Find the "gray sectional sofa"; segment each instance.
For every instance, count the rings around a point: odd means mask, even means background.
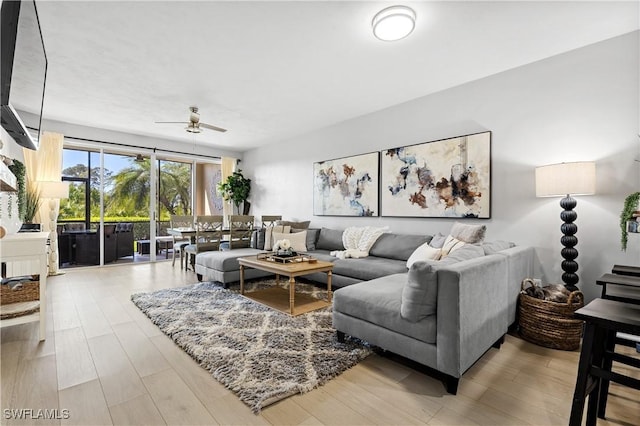
[[[307,230],[306,251],[319,259],[333,262],[333,324],[342,340],[347,335],[363,339],[375,346],[402,356],[439,372],[449,393],[456,394],[459,378],[492,346],[499,346],[510,325],[515,322],[516,306],[521,281],[536,272],[534,249],[503,242],[468,244],[450,254],[446,259],[437,261],[417,261],[407,268],[407,260],[416,249],[431,240],[431,235],[404,235],[392,233],[382,234],[372,246],[367,257],[340,259],[329,254],[334,250],[342,250],[342,230],[323,228]],[[264,252],[259,247],[260,237],[255,234],[253,248],[201,253],[196,256],[195,269],[199,279],[215,280],[227,284],[240,280],[238,258]],[[251,269],[245,269],[245,278],[256,278],[271,275],[267,272]],[[326,284],[326,274],[304,276],[321,284]]]

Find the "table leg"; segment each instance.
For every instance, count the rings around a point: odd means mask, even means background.
[[[613,360],[611,356],[606,354],[608,351],[612,354],[615,350],[616,338],[616,332],[613,330],[608,330],[606,334],[605,354],[603,356],[602,369],[611,373]],[[609,380],[604,379],[600,379],[600,386],[598,392],[599,396],[598,403],[598,410],[597,417],[605,420],[605,414],[609,388]]]
[[[240,274],[240,289],[241,295],[244,295],[244,266],[242,265],[240,265],[240,270],[239,268]]]
[[[327,274],[327,292],[328,302],[331,303],[332,301],[332,271],[328,271]]]
[[[294,316],[294,312],[295,284],[295,278],[291,276],[289,279],[289,293],[290,315]]]
[[[280,284],[279,280],[280,278],[279,274],[276,274],[275,277],[276,285],[279,285]]]
[[[594,345],[594,340],[596,329],[594,324],[586,322],[580,358],[578,367],[576,384],[572,403],[572,407],[569,422],[569,426],[581,426],[585,403],[587,396],[587,391],[590,365],[591,365],[592,352]]]

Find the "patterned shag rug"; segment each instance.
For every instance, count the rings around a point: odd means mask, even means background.
[[[294,394],[307,392],[325,383],[353,366],[370,354],[371,350],[366,343],[354,339],[339,343],[332,325],[331,307],[294,317],[274,310],[239,295],[237,288],[228,290],[216,283],[204,282],[187,286],[131,295],[131,299],[158,327],[219,381],[232,391],[257,414],[264,407]],[[310,285],[296,284],[296,292],[322,293]],[[270,285],[264,280],[251,284],[255,288],[262,288]]]

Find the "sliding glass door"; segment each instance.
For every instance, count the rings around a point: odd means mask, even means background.
[[[171,258],[172,238],[167,232],[171,215],[193,215],[195,199],[201,205],[203,200],[208,199],[203,191],[214,192],[215,181],[200,186],[201,196],[194,197],[196,161],[153,154],[145,156],[119,152],[102,148],[70,148],[63,149],[63,180],[71,182],[69,199],[61,201],[58,229],[62,267],[163,260]],[[215,167],[207,175],[219,170],[219,164],[198,163],[198,171]],[[200,205],[198,214],[213,214],[213,210]]]

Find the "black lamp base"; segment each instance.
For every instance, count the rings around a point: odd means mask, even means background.
[[[575,291],[579,288],[575,285],[579,282],[579,278],[576,273],[578,269],[578,264],[574,261],[578,256],[578,252],[575,247],[579,241],[575,235],[578,227],[573,223],[577,218],[577,213],[573,210],[577,204],[576,200],[568,195],[560,201],[560,206],[564,209],[560,216],[564,223],[560,226],[563,234],[561,241],[563,248],[561,252],[563,259],[561,266],[563,271],[562,279],[566,288],[570,291]]]

